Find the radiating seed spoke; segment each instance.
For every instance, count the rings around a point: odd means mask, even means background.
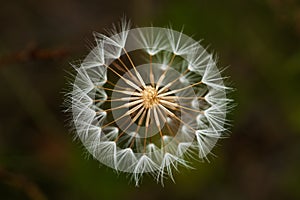
[[[198,85],[202,84],[202,81],[195,83],[179,89],[168,91],[170,92],[163,93],[158,95],[158,97],[161,97],[176,93],[181,91],[192,87]]]
[[[125,69],[124,68],[123,68],[118,64],[114,61],[114,62],[111,63],[114,65],[115,69],[116,68],[124,73],[126,73],[128,70],[127,71],[125,70],[126,68],[127,70],[126,66]]]
[[[128,79],[127,79],[122,76],[117,72],[109,66],[108,65],[104,65],[119,77],[127,84],[134,88],[135,89],[139,91],[141,91],[141,88]]]
[[[144,88],[146,87],[145,83],[141,76],[137,70],[132,60],[127,52],[125,48],[123,48],[124,51],[126,55],[134,70],[137,77]]]
[[[163,135],[161,129],[159,118],[156,110],[157,109],[155,105],[153,108],[153,111],[155,123],[156,125],[159,130],[160,135],[161,139],[161,145],[164,150],[164,146]]]
[[[176,109],[180,111],[178,108],[180,108],[188,110],[199,113],[203,114],[204,112],[202,110],[198,110],[183,106],[179,104],[171,102],[164,100],[160,100],[161,103],[168,106]]]
[[[181,74],[179,75],[181,76],[179,76],[175,79],[163,87],[158,91],[158,95],[159,94],[170,87],[179,79],[185,75],[189,70],[187,69]]]
[[[158,101],[163,104],[166,104],[172,106],[176,108],[177,107],[179,107],[179,104],[171,102],[161,99]]]
[[[165,77],[166,75],[166,74],[171,66],[176,55],[174,53],[173,55],[168,65],[167,64],[167,69],[163,72],[159,79],[157,83],[156,87],[157,91],[158,89],[160,86],[160,85]]]
[[[156,84],[156,89],[157,91],[160,86],[162,82],[165,77],[165,74],[162,74],[158,80]]]
[[[166,100],[171,100],[186,99],[196,99],[205,100],[205,97],[199,96],[201,97],[193,96],[195,97],[190,97],[176,96],[164,96],[159,98]]]
[[[143,107],[142,107],[135,116],[125,129],[123,130],[121,134],[119,134],[115,141],[116,143],[122,135],[125,134],[126,130],[135,122],[142,113],[145,108]]]
[[[191,129],[191,130],[196,131],[195,129],[185,122],[179,118],[174,114],[172,114],[173,116],[172,117],[176,119]],[[168,110],[168,109],[163,106],[161,106],[162,109],[169,113],[173,113],[172,112]]]
[[[175,115],[175,114],[163,106],[164,105],[159,104],[158,106],[163,110],[169,115],[172,117],[176,116]]]
[[[132,108],[123,114],[123,115],[112,121],[107,124],[106,124],[100,128],[104,128],[114,123],[127,116],[133,113],[141,107],[144,105],[140,104]]]
[[[152,66],[152,55],[150,55],[150,60],[149,58],[150,62],[150,74],[149,72],[150,76],[149,74],[150,78],[150,82],[152,87],[154,87],[154,76]]]
[[[122,89],[129,90],[132,88],[124,87],[120,86],[115,84],[108,80],[106,82],[114,87],[115,87]]]
[[[136,136],[137,135],[140,128],[142,124],[144,119],[147,112],[147,109],[144,109],[142,114],[138,122],[137,129],[136,127],[135,133],[132,140],[130,146],[129,147],[130,149],[133,145],[135,140],[134,140]]]
[[[126,65],[119,57],[118,60],[126,70],[127,71],[129,75],[135,83],[139,85],[140,83],[140,81],[136,78],[138,77],[135,77]]]
[[[146,150],[146,143],[147,139],[148,131],[150,120],[151,112],[151,108],[148,108],[147,117],[146,118],[145,125],[146,129],[145,129],[144,144],[144,154]]]
[[[138,87],[140,84],[140,83],[137,79],[131,72],[119,57],[118,59],[120,63],[121,63],[123,67],[122,67],[115,62],[112,63],[116,68],[124,73],[128,72],[129,78],[131,78],[131,79]],[[122,86],[117,86],[120,87]]]
[[[164,123],[166,126],[168,130],[173,137],[177,143],[179,143],[178,139],[174,136],[176,136],[169,125],[167,119],[168,113],[159,106],[158,108],[158,112],[162,119],[164,119]],[[164,114],[163,114],[161,110],[163,110]]]
[[[140,96],[142,96],[142,94],[138,92],[131,91],[121,90],[113,89],[100,86],[96,86],[99,88],[110,91],[121,93],[129,95]]]
[[[117,107],[111,108],[101,111],[102,112],[106,112],[115,110],[124,108],[128,108],[132,106],[136,106],[135,105],[140,103],[144,101],[141,99],[138,100],[134,100],[136,101],[129,102]]]
[[[97,102],[107,102],[122,101],[131,101],[136,100],[141,98],[139,97],[122,97],[124,98],[112,99],[96,99],[92,101]]]

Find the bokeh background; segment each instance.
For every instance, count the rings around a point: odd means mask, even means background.
[[[225,1],[209,0],[147,0],[111,1],[95,0],[90,1],[68,0],[27,0],[2,1],[0,5],[0,167],[0,199],[6,200],[23,199],[41,200],[48,199],[96,200],[101,199],[227,199],[233,200],[237,199],[300,199],[300,42],[300,2],[296,0],[229,0]],[[145,177],[141,186],[136,188],[126,175],[116,173],[87,156],[83,148],[78,141],[73,142],[73,134],[69,133],[66,120],[67,116],[62,112],[63,92],[66,87],[67,71],[72,70],[69,63],[82,60],[88,52],[88,45],[93,42],[92,31],[103,32],[103,28],[109,28],[113,22],[117,22],[125,14],[136,26],[165,26],[171,23],[174,29],[180,30],[184,24],[184,32],[198,40],[204,39],[202,44],[219,55],[219,66],[228,67],[226,72],[236,90],[232,95],[237,105],[235,109],[229,117],[233,122],[230,138],[221,140],[213,151],[218,157],[209,157],[210,163],[195,162],[195,170],[181,169],[181,173],[175,172],[176,183],[166,180],[164,188],[149,177]]]

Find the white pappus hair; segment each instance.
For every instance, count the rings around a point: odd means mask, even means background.
[[[75,79],[72,83],[72,90],[67,94],[68,110],[71,114],[76,135],[94,158],[117,171],[127,172],[132,174],[137,186],[143,174],[148,173],[154,176],[161,184],[167,175],[174,181],[173,170],[178,170],[178,166],[191,167],[188,158],[197,156],[201,159],[206,159],[219,138],[224,137],[224,133],[227,129],[228,122],[226,116],[231,107],[232,100],[226,96],[230,88],[224,84],[224,80],[217,66],[213,55],[208,53],[198,42],[180,32],[167,28],[147,27],[130,29],[130,23],[123,20],[118,26],[114,26],[109,35],[94,33],[96,45],[80,65],[74,67],[76,71]]]

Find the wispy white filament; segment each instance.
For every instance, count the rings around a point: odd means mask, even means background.
[[[76,71],[76,79],[72,85],[73,89],[68,95],[69,109],[72,113],[72,120],[76,130],[76,134],[90,153],[102,163],[116,170],[132,173],[137,186],[144,173],[149,173],[162,183],[167,174],[174,181],[173,169],[178,170],[178,165],[190,167],[187,158],[193,157],[195,153],[202,159],[206,159],[218,139],[222,137],[227,125],[226,115],[229,109],[228,104],[232,101],[225,95],[230,88],[224,85],[223,79],[214,59],[200,44],[184,34],[171,29],[151,27],[131,29],[129,23],[122,21],[118,28],[114,27],[109,35],[95,33],[96,45],[79,67],[74,67]],[[138,52],[143,55],[143,64],[135,64],[139,63],[131,53]]]

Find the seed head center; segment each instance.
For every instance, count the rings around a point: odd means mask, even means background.
[[[145,108],[150,108],[157,104],[159,101],[158,97],[156,96],[158,96],[158,92],[157,91],[154,87],[150,86],[146,86],[144,90],[142,92],[141,90],[143,102]]]

